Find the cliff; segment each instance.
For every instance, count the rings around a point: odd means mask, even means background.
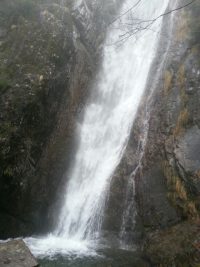
[[[0,10],[0,126],[0,221],[0,238],[30,234],[38,230],[42,231],[44,225],[48,226],[53,216],[49,210],[55,199],[59,199],[62,183],[62,179],[68,168],[75,148],[75,122],[80,119],[83,108],[88,95],[91,81],[99,62],[99,53],[106,30],[106,26],[116,12],[116,5],[113,5],[113,1],[94,2],[88,1],[61,1],[42,0],[38,1],[14,0],[2,0]]]
[[[148,138],[147,144],[143,161],[144,166],[142,175],[137,176],[137,188],[136,196],[141,218],[144,224],[147,235],[146,251],[153,263],[159,265],[160,263],[164,266],[198,266],[200,261],[199,254],[199,247],[200,237],[199,226],[200,204],[199,200],[200,190],[200,178],[199,174],[200,164],[199,158],[200,148],[200,118],[199,101],[200,97],[199,92],[199,72],[200,68],[199,55],[200,51],[199,42],[199,17],[200,5],[197,0],[195,3],[175,14],[174,21],[173,38],[170,47],[160,79],[159,83],[156,88],[150,114]],[[179,1],[179,5],[185,4],[188,1]]]
[[[200,5],[198,1],[191,5],[174,13],[172,33],[170,35],[170,16],[165,16],[158,52],[150,73],[146,91],[137,116],[125,154],[113,178],[104,227],[106,231],[112,231],[119,236],[123,230],[126,244],[135,243],[143,252],[144,258],[153,266],[198,266],[200,260],[199,255],[200,233],[199,228],[200,202],[200,178],[199,174],[200,166],[199,156],[200,152],[200,127],[199,92],[200,66],[199,55],[200,51],[199,42],[199,19]],[[185,5],[188,1],[179,1],[178,6]],[[122,230],[121,224],[125,218],[125,224]],[[127,213],[123,212],[128,206]],[[115,224],[115,229],[110,225]]]

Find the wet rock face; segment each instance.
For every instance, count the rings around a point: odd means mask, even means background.
[[[199,226],[191,223],[184,222],[172,227],[168,229],[163,230],[159,232],[156,232],[148,236],[146,245],[144,249],[147,257],[152,262],[153,266],[159,266],[161,262],[163,267],[167,267],[172,266],[176,266],[180,267],[185,266],[197,266],[200,259],[199,254],[199,240],[198,236],[199,230]]]
[[[200,175],[199,171],[200,139],[200,92],[199,88],[200,78],[200,65],[199,56],[200,52],[199,41],[199,32],[200,22],[198,14],[200,10],[200,5],[197,0],[189,7],[175,14],[172,38],[169,50],[167,50],[168,18],[165,16],[162,35],[156,58],[152,67],[147,85],[147,91],[139,110],[137,119],[133,127],[128,146],[121,163],[114,176],[114,180],[111,186],[111,198],[107,216],[110,222],[122,222],[124,202],[114,201],[120,196],[123,200],[126,196],[126,185],[138,163],[138,150],[140,146],[141,138],[145,132],[144,120],[147,118],[144,110],[148,110],[149,116],[147,142],[143,151],[142,166],[131,179],[135,180],[135,204],[138,210],[132,223],[132,227],[126,227],[130,236],[140,232],[140,239],[132,239],[132,243],[139,243],[143,240],[141,248],[145,243],[145,254],[153,266],[195,266],[199,264],[200,260],[197,256],[200,250],[192,245],[184,246],[184,243],[196,244],[200,238],[198,222],[200,214]],[[160,68],[160,59],[165,51],[168,51],[162,68]],[[154,88],[153,98],[148,97],[152,88]],[[180,1],[178,5],[183,5],[187,1]],[[118,205],[119,209],[115,212],[117,206],[113,208],[112,205]],[[160,73],[157,78],[158,68]]]
[[[195,256],[199,253],[197,248],[182,245],[185,243],[195,243],[194,236],[199,240],[198,221],[200,214],[200,204],[199,200],[200,190],[199,161],[200,143],[199,76],[198,72],[200,68],[199,55],[199,34],[193,30],[200,27],[200,22],[196,12],[200,10],[200,4],[196,2],[188,8],[180,11],[179,16],[175,16],[172,43],[165,61],[165,64],[160,75],[159,81],[155,88],[150,114],[148,138],[143,159],[143,169],[136,179],[136,201],[138,205],[138,213],[142,222],[146,242],[146,252],[153,265],[158,266],[192,266],[199,263],[200,259]],[[150,79],[149,86],[151,86],[151,77]],[[184,225],[183,221],[188,221]],[[138,121],[142,120],[140,116]],[[192,233],[193,229],[196,234]]]
[[[66,173],[72,159],[74,150],[76,121],[81,117],[85,102],[89,94],[89,86],[97,66],[101,44],[104,38],[106,30],[106,25],[115,12],[114,1],[106,2],[107,10],[107,16],[103,16],[104,5],[98,1],[64,1],[60,1],[42,0],[38,1],[12,0],[2,0],[0,8],[0,137],[0,223],[0,238],[29,234],[38,229],[43,230],[43,227],[55,217],[49,208],[55,199],[59,200],[64,182],[63,175]]]
[[[191,172],[193,173],[197,172],[200,168],[200,157],[199,159],[200,151],[200,129],[196,126],[195,126],[185,131],[183,135],[178,142],[174,152],[175,152],[176,159],[177,159],[179,163],[187,172]]]
[[[167,187],[165,178],[161,168],[159,164],[155,164],[150,170],[144,171],[142,180],[136,182],[137,190],[137,194],[136,199],[140,209],[139,213],[143,220],[144,227],[147,229],[153,229],[162,228],[173,224],[179,221],[176,212],[171,206],[167,198]]]
[[[23,241],[24,240],[14,240],[4,243],[0,244],[0,266],[3,267],[5,266],[10,267],[35,267],[39,266],[38,264],[31,253],[28,248]]]

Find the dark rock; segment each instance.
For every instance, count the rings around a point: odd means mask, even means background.
[[[3,267],[5,266],[10,267],[34,267],[39,266],[37,262],[33,256],[28,248],[23,241],[24,240],[12,240],[14,241],[9,241],[4,243],[0,243],[0,266]]]
[[[0,138],[0,221],[0,238],[13,237],[47,231],[51,228],[57,217],[55,213],[59,212],[62,192],[66,182],[67,173],[76,148],[76,122],[81,119],[84,106],[90,92],[90,86],[98,65],[102,42],[105,36],[107,23],[112,19],[118,7],[115,3],[120,1],[79,1],[75,8],[71,0],[62,1],[42,0],[41,1],[1,0],[0,9]]]
[[[179,161],[180,165],[184,168],[186,172],[190,172],[194,173],[199,171],[200,169],[200,157],[199,159],[200,151],[200,129],[196,126],[195,126],[187,130],[186,131],[183,136],[182,136],[178,142],[174,152],[175,152],[176,159]]]
[[[182,223],[162,231],[158,232],[151,233],[148,237],[145,246],[145,250],[144,248],[146,258],[149,258],[152,265],[154,266],[158,266],[162,265],[164,267],[178,266],[178,267],[198,266],[197,263],[200,259],[199,249],[197,245],[199,241],[199,226],[191,223]]]
[[[200,95],[199,85],[200,81],[199,73],[200,67],[199,56],[200,52],[199,41],[199,31],[200,23],[199,19],[200,3],[196,1],[187,8],[174,15],[174,20],[172,36],[168,39],[169,27],[169,16],[164,17],[164,22],[161,38],[156,57],[150,72],[147,84],[147,89],[140,107],[138,113],[125,154],[114,176],[114,180],[111,185],[110,203],[106,215],[106,220],[112,224],[117,223],[122,220],[126,187],[128,180],[134,179],[135,185],[135,190],[132,195],[132,201],[137,210],[133,215],[136,219],[132,219],[132,228],[129,220],[127,226],[131,231],[130,237],[135,231],[141,231],[140,240],[132,239],[132,245],[135,241],[143,251],[145,242],[146,255],[153,266],[174,267],[181,267],[198,266],[200,262],[198,255],[199,251],[194,248],[193,244],[199,244],[199,226],[193,222],[197,222],[200,215],[200,162],[199,158],[200,152],[200,107],[199,103]],[[131,177],[129,170],[134,171],[138,163],[138,148],[145,130],[144,120],[148,118],[148,127],[147,138],[140,165],[136,173]],[[162,67],[160,62],[164,52],[167,53]],[[181,6],[188,1],[178,1]],[[149,96],[154,89],[151,99]],[[121,204],[118,198],[122,198]]]
[[[136,199],[138,204],[139,214],[142,218],[143,223],[145,228],[149,230],[152,229],[157,229],[169,226],[174,224],[179,221],[179,219],[175,210],[169,202],[167,196],[167,189],[166,180],[163,173],[159,163],[153,166],[149,169],[143,173],[142,178],[141,177],[137,180],[136,185]]]

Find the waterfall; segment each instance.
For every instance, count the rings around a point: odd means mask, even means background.
[[[100,234],[106,200],[109,193],[110,182],[113,174],[122,157],[128,141],[130,133],[137,111],[142,96],[144,92],[150,68],[155,55],[160,33],[162,22],[162,18],[154,22],[149,29],[144,30],[151,20],[157,17],[166,10],[169,0],[143,0],[130,12],[123,16],[109,27],[104,47],[102,65],[98,77],[94,83],[91,97],[85,109],[83,120],[81,124],[78,128],[79,145],[63,198],[64,199],[62,208],[55,231],[44,238],[38,239],[31,238],[26,240],[34,254],[50,253],[49,254],[76,250],[85,252],[92,241],[97,240]],[[132,7],[137,1],[125,0],[119,15],[124,13]],[[129,33],[134,33],[129,39]]]

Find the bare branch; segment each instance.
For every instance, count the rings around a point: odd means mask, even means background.
[[[137,4],[135,4],[129,9],[125,12],[120,15],[116,18],[110,23],[107,25],[110,26],[111,25],[122,17],[129,13],[130,12],[139,5],[139,3],[143,0],[139,0],[135,3]]]
[[[125,23],[124,25],[128,26],[130,28],[132,25],[133,27],[129,30],[125,32],[125,33],[120,36],[120,40],[119,40],[115,43],[122,43],[128,39],[132,36],[137,34],[139,32],[147,30],[150,30],[152,25],[159,19],[165,16],[169,15],[174,12],[178,11],[189,6],[195,2],[197,1],[195,0],[193,0],[188,3],[184,5],[178,7],[174,9],[172,9],[164,13],[153,19],[149,20],[144,20],[137,18],[135,18],[131,19],[131,23]],[[139,0],[138,2],[125,12],[119,16],[108,25],[110,25],[112,24],[130,12],[139,5],[139,3],[143,0]]]

